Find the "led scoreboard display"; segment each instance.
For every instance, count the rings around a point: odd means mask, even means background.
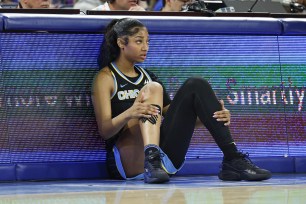
[[[306,36],[238,35],[159,34],[150,34],[150,48],[147,60],[141,66],[154,72],[165,85],[172,99],[182,83],[190,76],[200,76],[208,80],[218,97],[224,100],[226,108],[232,113],[231,132],[240,149],[251,152],[252,156],[297,156],[306,154],[305,101]],[[41,33],[1,33],[1,40],[0,103],[1,151],[0,163],[87,161],[105,161],[104,143],[98,133],[91,100],[91,85],[94,75],[98,72],[97,58],[103,35],[86,33],[79,34],[53,33]],[[206,158],[221,157],[222,155],[209,133],[204,127],[195,131],[187,158]]]

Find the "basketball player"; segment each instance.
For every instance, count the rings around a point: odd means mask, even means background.
[[[219,176],[221,180],[239,180],[257,181],[271,178],[271,173],[254,165],[249,159],[247,155],[238,151],[229,131],[230,113],[224,106],[223,100],[219,102],[208,82],[201,78],[190,78],[180,87],[172,102],[163,85],[153,73],[134,64],[142,62],[146,59],[149,46],[149,38],[148,31],[144,25],[136,19],[125,18],[118,20],[114,20],[108,25],[100,51],[99,62],[101,70],[96,76],[93,83],[92,98],[100,134],[106,142],[107,152],[107,164],[111,178],[122,179],[143,179],[147,183],[163,183],[169,181],[169,174],[174,174],[182,167],[195,126],[204,124],[209,131],[224,154],[224,158]],[[165,117],[161,124],[162,116]]]

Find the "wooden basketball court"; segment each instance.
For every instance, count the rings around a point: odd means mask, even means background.
[[[276,174],[269,181],[255,182],[227,182],[221,181],[215,176],[204,176],[172,177],[170,182],[166,184],[144,184],[143,181],[125,181],[103,180],[54,181],[1,183],[0,188],[0,203],[29,204],[41,203],[46,204],[56,203],[75,204],[99,204],[107,203],[122,204],[144,204],[171,203],[175,204],[186,203],[190,204],[201,203],[224,204],[260,204],[264,203],[269,204],[301,204],[306,203],[306,174]]]

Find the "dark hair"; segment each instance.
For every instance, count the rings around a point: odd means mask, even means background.
[[[123,37],[125,44],[128,44],[128,36],[131,36],[139,32],[140,28],[146,27],[140,22],[141,21],[135,19],[129,18],[124,18],[119,20],[115,19],[110,22],[106,28],[103,41],[100,48],[100,52],[98,58],[98,62],[100,69],[101,69],[106,66],[113,61],[118,57],[120,53],[120,49],[117,43],[117,39],[121,37]]]

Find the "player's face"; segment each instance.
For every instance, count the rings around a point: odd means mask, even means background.
[[[149,49],[149,36],[148,32],[146,28],[140,28],[139,32],[138,32],[132,36],[129,36],[128,39],[128,44],[126,45],[124,45],[124,49],[121,49],[122,54],[124,55],[126,59],[134,63],[142,62],[146,59],[147,53]]]
[[[50,8],[51,2],[51,0],[28,0],[26,1],[25,2],[25,6],[30,9],[37,9],[46,8]]]

